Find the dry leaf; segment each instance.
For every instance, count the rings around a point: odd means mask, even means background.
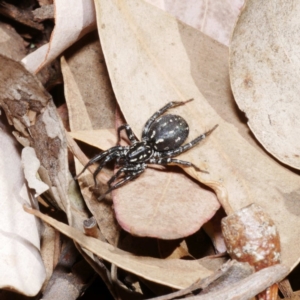
[[[164,239],[174,239],[190,235],[197,231],[206,222],[210,219],[219,207],[219,203],[215,200],[215,196],[210,190],[203,188],[199,188],[199,184],[188,177],[182,172],[147,169],[145,176],[140,177],[136,180],[122,187],[122,189],[116,191],[113,200],[116,217],[122,228],[134,235],[143,236],[156,237]]]
[[[184,25],[150,5],[140,1],[105,1],[97,0],[96,4],[99,34],[115,94],[126,119],[139,138],[145,122],[154,112],[168,102],[174,100],[185,100],[191,98],[195,100],[173,111],[183,116],[191,127],[190,138],[197,136],[216,124],[220,125],[209,138],[200,145],[179,157],[189,161],[210,172],[208,174],[195,172],[191,167],[184,170],[198,180],[214,189],[223,204],[228,200],[233,209],[237,210],[255,202],[264,208],[275,222],[282,239],[282,262],[291,267],[295,266],[299,259],[299,248],[290,246],[300,239],[300,209],[297,205],[299,196],[300,178],[264,154],[261,150],[257,150],[240,135],[237,128],[221,119],[207,102],[195,84],[203,74],[218,74],[214,80],[210,79],[210,92],[214,97],[216,92],[222,89],[230,91],[228,76],[226,69],[222,69],[225,73],[220,73],[217,66],[226,66],[226,57],[227,49],[214,42],[196,30]],[[131,205],[131,215],[135,215],[135,207]],[[180,210],[180,205],[173,204],[172,211],[176,207]],[[226,101],[228,91],[220,101]],[[210,98],[209,89],[205,94]],[[215,56],[214,51],[222,55]],[[123,187],[118,192],[122,195]],[[203,64],[208,60],[211,64]],[[131,198],[136,196],[135,190]],[[232,211],[225,206],[227,212]],[[189,210],[194,210],[194,204]],[[209,69],[202,69],[203,65]],[[129,212],[125,206],[124,211]],[[126,224],[128,229],[131,224]],[[127,200],[128,194],[123,200]]]
[[[204,267],[196,260],[192,261],[175,259],[166,260],[140,256],[135,256],[125,251],[119,249],[113,246],[91,237],[88,237],[78,230],[41,213],[38,211],[24,206],[25,211],[26,211],[37,216],[64,234],[68,236],[78,243],[84,248],[92,252],[102,258],[114,264],[123,269],[139,276],[145,279],[179,289],[189,286],[197,280],[207,277],[212,274],[212,271]]]
[[[69,134],[75,139],[86,143],[92,146],[96,147],[100,149],[99,152],[102,150],[106,150],[116,145],[117,140],[116,131],[113,129],[98,129],[93,130],[87,130],[70,132]]]
[[[297,69],[300,64],[298,56],[299,48],[298,37],[300,5],[298,3],[282,1],[277,2],[269,1],[260,2],[249,0],[238,21],[233,34],[231,47],[230,64],[231,82],[235,99],[241,110],[245,112],[248,119],[248,124],[254,134],[266,149],[269,152],[282,162],[300,170],[300,145],[299,141],[300,125],[300,120],[298,116],[300,109],[299,95],[300,89],[298,82]]]
[[[197,29],[225,45],[229,45],[231,34],[237,18],[244,3],[244,0],[225,1],[221,0],[217,1],[201,1],[165,0],[148,0],[146,1],[164,10],[173,15],[183,22]]]
[[[66,49],[88,32],[94,29],[95,25],[95,21],[93,1],[91,0],[85,0],[77,1],[75,6],[73,0],[57,0],[54,2],[55,8],[54,7],[55,15],[55,26],[50,39],[50,42],[44,45],[25,57],[22,61],[28,70],[33,73],[36,73],[62,53]]]
[[[210,299],[219,300],[245,299],[251,299],[261,292],[267,287],[283,279],[289,272],[289,268],[283,265],[274,265],[253,274],[243,279],[220,290],[215,291],[207,294],[196,296],[184,298],[184,299],[195,300],[212,300]]]
[[[9,57],[15,60],[20,60],[25,56],[26,52],[25,44],[23,39],[21,37],[10,25],[2,23],[0,23],[0,53]]]
[[[0,251],[0,288],[13,290],[28,296],[33,296],[38,293],[45,279],[45,268],[39,252],[41,224],[34,218],[24,213],[22,206],[25,203],[36,206],[38,201],[31,199],[25,186],[25,182],[20,159],[19,149],[13,137],[8,133],[7,124],[3,122],[4,116],[0,116],[0,138],[1,142],[0,149],[0,188],[1,208],[0,213],[1,223],[0,242],[1,246]]]

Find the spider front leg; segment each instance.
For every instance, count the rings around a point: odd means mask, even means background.
[[[119,127],[118,126],[117,134],[118,136],[117,145],[119,145],[121,138],[120,134],[121,130],[125,129],[127,135],[132,144],[139,142],[138,141],[135,136],[130,126],[131,125],[125,124],[124,124]]]
[[[214,131],[218,126],[219,125],[215,125],[213,128],[196,138],[190,142],[184,145],[172,150],[162,152],[160,156],[163,158],[167,157],[171,157],[176,156],[188,150],[197,145],[200,141],[204,139]]]
[[[194,99],[188,99],[190,100],[182,101],[174,101],[170,102],[163,107],[152,115],[146,123],[143,130],[142,137],[143,138],[147,137],[147,135],[149,131],[151,126],[156,119],[168,110],[175,107],[183,105],[188,102],[192,101]]]
[[[84,173],[84,172],[88,167],[96,162],[101,160],[107,156],[112,154],[113,153],[117,151],[121,151],[125,148],[121,146],[116,146],[111,148],[110,149],[99,154],[95,156],[85,165],[83,169],[79,174],[75,176],[75,180],[79,178],[80,175]]]
[[[96,187],[98,186],[96,178],[98,174],[108,162],[117,158],[119,158],[123,155],[122,151],[116,151],[111,154],[106,156],[104,159],[94,172],[93,175],[94,182]]]
[[[134,171],[133,170],[129,173],[127,168],[125,167],[121,169],[108,181],[108,183],[109,185],[116,180],[119,175],[124,172],[125,174],[128,173],[122,180],[118,181],[115,185],[110,187],[107,191],[98,198],[98,201],[101,201],[107,194],[116,189],[122,186],[128,182],[136,178],[142,173],[144,172],[145,168],[137,170],[135,166]]]

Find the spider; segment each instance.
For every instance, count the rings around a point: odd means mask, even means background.
[[[194,99],[190,99],[186,101],[176,101],[170,102],[154,113],[146,123],[143,130],[141,142],[136,138],[129,124],[122,124],[118,129],[118,140],[117,145],[97,155],[90,160],[76,177],[76,179],[92,164],[99,161],[99,165],[93,174],[96,187],[97,185],[96,176],[109,161],[115,160],[120,168],[110,179],[107,183],[109,188],[98,200],[103,199],[105,195],[125,184],[129,181],[133,180],[139,176],[144,172],[148,164],[152,164],[167,165],[171,163],[193,167],[198,171],[206,172],[201,170],[196,166],[190,162],[172,158],[192,148],[214,131],[218,125],[216,125],[208,131],[202,134],[187,144],[182,145],[188,136],[189,132],[189,127],[187,123],[181,116],[170,114],[163,115],[167,110],[184,104]],[[119,146],[121,130],[125,130],[131,145],[127,146]]]

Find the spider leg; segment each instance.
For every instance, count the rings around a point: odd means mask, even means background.
[[[175,107],[183,105],[188,102],[192,101],[194,99],[188,99],[190,100],[182,101],[174,101],[170,102],[163,107],[152,115],[146,123],[143,130],[142,137],[142,138],[146,137],[153,122],[160,116],[168,110]]]
[[[91,165],[98,161],[103,159],[104,158],[108,155],[112,154],[113,152],[120,151],[124,149],[124,147],[120,146],[117,146],[113,147],[108,150],[96,155],[85,165],[83,169],[79,174],[75,176],[75,180],[78,179],[81,174],[83,174],[86,169]]]
[[[133,172],[129,174],[123,179],[118,182],[113,186],[111,187],[103,194],[98,198],[98,201],[101,201],[105,196],[106,195],[112,191],[122,186],[129,181],[130,181],[136,178],[143,172],[144,172],[144,169],[140,169],[135,172]]]
[[[127,174],[131,172],[131,173],[135,173],[136,171],[145,170],[146,166],[145,164],[140,164],[136,165],[128,165],[124,167],[119,169],[110,179],[107,183],[109,186],[123,173]]]
[[[119,145],[121,139],[120,134],[121,130],[125,129],[126,133],[128,137],[131,142],[131,143],[135,143],[138,142],[138,141],[135,136],[129,124],[124,124],[119,127],[118,126],[117,134],[118,136],[117,145]]]
[[[195,165],[190,162],[176,159],[170,158],[160,158],[156,159],[154,158],[149,160],[150,163],[153,164],[167,165],[173,163],[175,164],[189,166],[194,168],[198,171],[206,173],[209,173],[206,171],[202,170]]]
[[[120,158],[118,157],[122,156],[122,152],[121,154],[120,151],[115,151],[109,155],[108,154],[94,172],[93,174],[93,178],[94,180],[95,186],[97,186],[97,182],[96,178],[98,174],[108,162],[116,158]]]
[[[160,157],[171,157],[176,156],[188,150],[196,145],[202,140],[204,139],[214,131],[218,126],[219,125],[215,125],[213,128],[196,138],[190,142],[184,145],[172,150],[161,152]]]

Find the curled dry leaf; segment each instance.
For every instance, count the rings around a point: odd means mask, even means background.
[[[50,42],[44,45],[35,51],[25,57],[22,61],[28,70],[33,73],[36,73],[61,54],[61,53],[85,34],[95,28],[95,19],[93,1],[91,0],[82,0],[75,3],[71,0],[58,0],[54,2],[55,8],[54,7],[55,15],[55,26],[50,39]]]
[[[192,261],[175,259],[166,260],[140,256],[136,256],[94,238],[87,236],[78,230],[41,213],[38,211],[25,206],[24,207],[25,211],[35,215],[75,241],[83,247],[91,252],[123,269],[148,280],[179,289],[187,287],[196,281],[202,278],[206,278],[214,272],[202,266],[197,260]]]
[[[170,13],[183,22],[199,30],[218,41],[226,45],[229,45],[231,35],[238,15],[243,5],[244,0],[225,1],[221,0],[217,1],[193,1],[171,0],[163,0],[159,1],[155,0],[148,0],[146,1]]]
[[[293,268],[298,262],[300,253],[298,248],[292,246],[300,238],[300,209],[299,204],[300,177],[284,167],[253,146],[254,142],[250,143],[239,133],[239,121],[225,122],[200,93],[204,89],[208,100],[224,102],[231,97],[226,64],[228,50],[193,28],[182,24],[160,10],[141,1],[130,0],[126,1],[108,1],[96,0],[96,4],[98,28],[102,46],[115,94],[125,118],[139,138],[146,120],[157,110],[169,101],[194,98],[195,100],[172,111],[184,117],[190,125],[190,139],[219,123],[219,126],[208,139],[198,146],[178,157],[191,162],[210,173],[195,172],[192,168],[185,168],[186,172],[197,180],[209,186],[216,192],[221,203],[228,201],[233,209],[237,210],[254,202],[263,207],[274,221],[282,238],[282,262]],[[122,200],[127,203],[128,194],[121,196],[126,187],[118,189],[118,208],[115,213],[120,216]],[[173,203],[171,213],[182,208],[180,204]],[[131,204],[130,214],[134,217],[136,208]],[[193,203],[190,207],[191,214],[197,204]],[[216,91],[225,91],[218,94],[220,98],[215,98]],[[201,86],[201,80],[209,85]],[[128,206],[122,210],[128,214]],[[133,189],[132,199],[137,195]],[[206,81],[201,78],[206,76],[210,76]],[[126,224],[126,228],[132,228],[131,224]],[[225,205],[227,212],[232,211]],[[134,233],[138,232],[138,228],[134,228]],[[144,202],[144,207],[149,204]]]
[[[0,117],[0,184],[1,204],[0,217],[1,221],[0,240],[0,288],[13,290],[28,296],[34,296],[39,292],[45,278],[45,268],[39,252],[40,244],[40,236],[41,224],[34,218],[24,213],[22,206],[25,203],[36,206],[38,202],[31,198],[25,186],[25,181],[22,169],[19,149],[14,138],[8,132],[6,128],[7,124],[3,122],[5,117],[2,113]]]
[[[68,182],[67,150],[63,127],[52,102],[51,97],[45,90],[39,81],[19,63],[0,55],[0,105],[4,110],[10,124],[14,126],[16,130],[14,134],[20,143],[24,146],[31,146],[35,150],[37,158],[40,160],[41,165],[39,169],[39,174],[41,178],[50,188],[50,196],[49,200],[54,205],[67,212],[68,202],[67,198]]]
[[[300,143],[299,139],[300,129],[300,120],[298,114],[300,110],[298,72],[300,61],[298,54],[300,50],[298,42],[300,3],[280,1],[275,3],[271,0],[260,3],[256,1],[250,0],[246,5],[236,25],[232,38],[230,60],[230,67],[231,83],[236,102],[241,110],[245,112],[248,119],[248,124],[255,136],[265,148],[269,152],[282,162],[300,170]]]

